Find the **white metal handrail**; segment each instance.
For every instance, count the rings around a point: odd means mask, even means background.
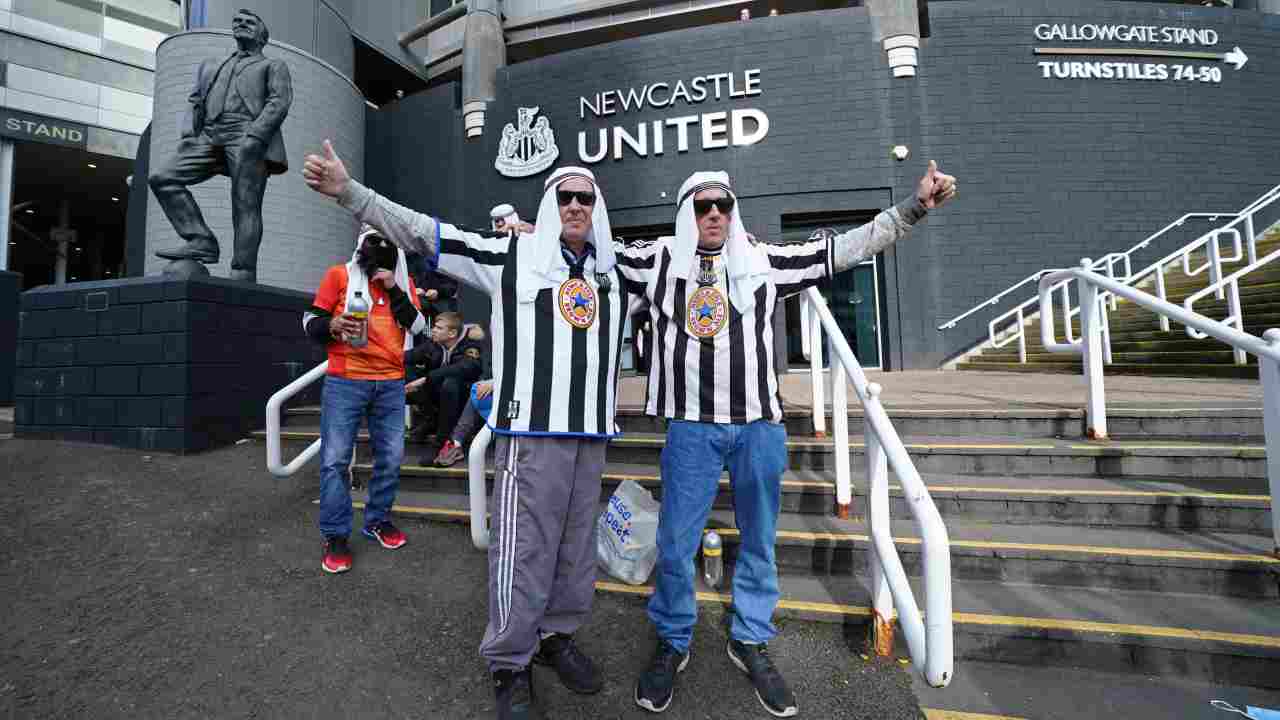
[[[1228,308],[1227,317],[1220,322],[1242,331],[1245,329],[1243,309],[1240,298],[1239,281],[1248,274],[1265,266],[1280,257],[1280,250],[1276,250],[1195,293],[1184,299],[1183,307],[1189,311],[1194,311],[1194,303],[1212,293],[1221,299],[1225,291]],[[1234,360],[1237,365],[1244,365],[1247,361],[1245,350],[1233,346]],[[1207,334],[1190,325],[1186,325],[1185,330],[1188,336],[1197,339],[1207,338]]]
[[[489,543],[487,503],[488,493],[487,487],[486,454],[493,435],[486,421],[472,441],[468,454],[468,483],[470,522],[470,528],[473,544],[478,550],[488,550]]]
[[[1094,439],[1107,439],[1107,425],[1102,355],[1102,327],[1107,307],[1102,292],[1112,293],[1151,311],[1258,357],[1264,407],[1264,428],[1269,486],[1273,508],[1280,508],[1280,329],[1268,329],[1261,338],[1242,331],[1225,322],[1215,320],[1093,271],[1094,264],[1087,258],[1076,268],[1051,271],[1039,280],[1042,343],[1049,352],[1081,354],[1087,387],[1088,436]],[[1055,284],[1073,280],[1080,283],[1081,339],[1075,342],[1057,343],[1053,329],[1054,297],[1052,289]],[[1275,556],[1280,557],[1280,512],[1273,511],[1271,515]]]
[[[288,384],[271,396],[266,407],[266,438],[267,470],[276,477],[288,477],[296,472],[319,453],[322,439],[316,439],[293,460],[286,465],[281,462],[281,411],[285,402],[325,375],[328,365],[327,360]]]
[[[1237,213],[1187,213],[1124,252],[1107,254],[1094,262],[1094,271],[1129,285],[1135,285],[1154,276],[1157,297],[1167,299],[1164,271],[1175,264],[1180,264],[1185,275],[1194,276],[1209,271],[1211,285],[1220,283],[1222,263],[1243,260],[1246,255],[1250,264],[1257,261],[1255,218],[1259,211],[1280,199],[1280,184],[1261,195]],[[1146,248],[1155,240],[1192,219],[1206,219],[1212,222],[1221,218],[1231,218],[1225,226],[1211,229],[1187,244],[1136,273],[1132,271],[1132,260],[1135,253]],[[988,322],[988,344],[994,348],[1002,348],[1017,339],[1019,345],[1019,362],[1026,363],[1026,323],[1040,299],[1034,296]],[[1009,294],[1035,278],[1037,284],[1047,271],[1039,271],[937,327],[941,331],[956,327],[958,322],[981,310],[996,305]],[[1069,307],[1063,319],[1069,343],[1071,339],[1071,320],[1079,314],[1079,306]],[[1222,254],[1219,241],[1224,233],[1232,238],[1232,252],[1228,257]],[[1203,248],[1207,258],[1204,264],[1196,268],[1191,267],[1192,255]],[[1110,336],[1106,333],[1104,349],[1107,365],[1111,362]],[[1160,314],[1158,320],[1161,331],[1169,332],[1168,318]],[[1107,293],[1104,298],[1113,310],[1118,306],[1116,297]],[[1067,282],[1062,282],[1058,288],[1067,297]],[[1223,291],[1218,289],[1218,298],[1223,299]]]
[[[1132,255],[1138,251],[1146,248],[1153,242],[1172,230],[1182,226],[1189,219],[1206,219],[1213,222],[1222,217],[1237,217],[1232,213],[1197,213],[1186,213],[1124,252],[1112,253],[1100,259],[1100,262],[1108,262],[1109,268],[1118,262],[1123,263],[1126,269],[1124,277],[1128,277],[1130,273]],[[1008,295],[1027,284],[1037,282],[1049,270],[1040,270],[1014,284],[992,297],[979,303],[968,310],[938,326],[939,331],[954,328],[962,320],[988,307],[996,305]],[[1013,314],[1016,309],[1024,309],[1038,302],[1038,297],[1034,296],[1017,307],[1001,316],[1006,317]]]
[[[821,332],[825,329],[829,351],[837,496],[837,502],[846,509],[851,501],[850,459],[848,447],[846,373],[864,409],[864,431],[868,469],[868,506],[866,516],[872,542],[869,565],[874,619],[878,648],[884,633],[890,632],[895,607],[915,667],[933,687],[945,687],[953,676],[953,630],[949,538],[944,522],[880,400],[881,386],[869,381],[819,290],[810,287],[806,292],[811,331],[810,360],[814,375],[814,419],[825,416],[820,368],[822,360]],[[925,595],[925,613],[922,618],[891,534],[887,468],[892,468],[901,486],[903,495],[921,536]]]

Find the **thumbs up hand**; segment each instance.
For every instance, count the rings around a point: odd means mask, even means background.
[[[919,183],[917,191],[917,197],[926,208],[933,209],[941,206],[953,198],[958,194],[958,188],[955,177],[943,173],[938,170],[936,161],[931,160],[927,170]]]
[[[330,197],[337,197],[345,191],[350,178],[345,166],[336,153],[330,141],[326,139],[323,143],[324,155],[308,154],[305,159],[303,171],[303,176],[306,183],[314,190]]]

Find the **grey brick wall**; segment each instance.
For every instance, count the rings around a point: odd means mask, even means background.
[[[1086,0],[958,0],[931,5],[932,37],[922,42],[920,74],[914,79],[892,79],[864,9],[854,8],[695,28],[614,42],[512,65],[499,74],[499,100],[491,105],[484,138],[462,144],[453,153],[455,192],[444,187],[439,166],[398,167],[394,181],[372,170],[371,177],[394,183],[401,200],[458,222],[484,224],[488,207],[507,200],[532,219],[546,174],[512,181],[492,169],[503,124],[515,121],[517,107],[539,106],[551,122],[561,154],[558,164],[577,164],[577,132],[740,107],[758,107],[770,117],[770,135],[756,146],[705,150],[694,140],[688,153],[676,154],[671,131],[662,157],[611,159],[589,166],[599,177],[615,226],[672,222],[677,187],[692,170],[724,169],[733,177],[749,229],[766,238],[776,235],[786,213],[870,210],[909,197],[929,157],[962,182],[961,200],[935,214],[884,257],[891,368],[935,367],[984,336],[988,313],[943,334],[936,326],[1034,271],[1126,249],[1187,211],[1235,211],[1280,180],[1273,161],[1279,156],[1280,16],[1183,6]],[[1036,23],[1130,23],[1214,28],[1222,37],[1216,51],[1242,47],[1251,59],[1240,72],[1223,63],[1221,84],[1044,79],[1032,53]],[[760,67],[761,96],[578,119],[578,97],[600,91]],[[445,133],[455,120],[452,108],[402,103],[382,109],[389,126],[414,122],[423,134]],[[1135,258],[1144,265],[1193,238],[1206,226],[1186,226]],[[421,142],[397,132],[378,137],[381,154],[420,153]],[[889,148],[899,142],[912,148],[910,161],[890,161]]]
[[[272,44],[265,53],[289,64],[295,101],[282,127],[290,171],[269,179],[263,206],[264,236],[259,257],[258,283],[313,293],[328,266],[350,259],[357,227],[350,215],[305,186],[300,173],[305,154],[319,151],[323,139],[331,137],[354,177],[364,177],[365,104],[361,95],[349,81],[327,65],[302,52]],[[158,50],[150,166],[157,169],[177,147],[179,125],[198,65],[205,57],[225,57],[234,48],[229,33],[218,31],[194,31],[169,38]],[[222,245],[221,263],[209,267],[212,274],[225,277],[229,272],[233,241],[229,179],[220,175],[191,189],[206,219]],[[147,204],[146,274],[159,273],[167,262],[153,256],[154,250],[182,243],[153,196]]]

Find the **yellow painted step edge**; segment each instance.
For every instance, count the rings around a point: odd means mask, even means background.
[[[1008,716],[966,712],[934,708],[921,708],[924,713],[927,720],[1026,720],[1023,718]]]
[[[1060,630],[1196,640],[1228,642],[1243,645],[1280,649],[1280,637],[1154,626],[1057,619],[955,612],[952,617],[955,623],[999,627],[1023,627],[1042,630]],[[794,610],[860,617],[871,616],[870,608],[850,605],[782,599],[778,604],[779,609]],[[634,586],[608,581],[596,581],[596,589],[607,592],[637,595],[652,595],[653,588],[645,586]],[[697,592],[698,602],[729,604],[731,596],[719,593]]]
[[[986,550],[1013,550],[1059,552],[1132,557],[1154,557],[1168,559],[1198,560],[1231,562],[1249,562],[1280,566],[1280,558],[1268,555],[1218,553],[1191,551],[1070,545],[1057,545],[1005,542],[952,540],[949,544],[953,547],[965,547]],[[780,530],[776,533],[779,539],[822,540],[833,542],[870,542],[868,535]],[[462,510],[400,505],[392,506],[392,512],[423,517],[436,517],[463,520],[469,519],[469,511]],[[922,541],[918,538],[894,537],[895,544],[904,545],[920,545]],[[739,531],[735,528],[715,528],[723,536],[737,536]],[[366,504],[356,500],[352,506],[362,510]]]
[[[932,494],[977,493],[1037,495],[1050,496],[1151,497],[1172,497],[1212,500],[1252,501],[1270,503],[1270,497],[1266,495],[1256,495],[1175,491],[1103,490],[1076,489],[1072,490],[1049,488],[1017,488],[970,486],[927,486],[927,490]],[[628,473],[605,472],[601,477],[608,482],[631,480],[642,483],[659,481],[659,476]],[[805,488],[824,489],[834,489],[834,481],[814,481],[784,480],[781,485],[785,488],[801,489]],[[443,476],[467,477],[468,471],[462,468],[439,468],[414,465],[410,464],[404,467],[430,469]],[[358,463],[353,466],[356,470],[369,471],[372,466],[364,463]],[[890,491],[901,491],[901,486],[890,485]],[[728,480],[723,479],[719,482],[722,487],[728,487]]]

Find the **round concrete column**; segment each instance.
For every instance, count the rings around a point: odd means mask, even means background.
[[[332,201],[310,190],[302,180],[301,170],[305,154],[320,151],[322,140],[330,137],[354,178],[363,178],[366,102],[357,88],[334,67],[298,49],[272,41],[263,54],[284,61],[290,68],[294,101],[282,127],[289,172],[269,177],[263,205],[264,232],[258,260],[258,283],[311,292],[315,290],[328,266],[350,259],[358,223]],[[180,125],[200,62],[206,58],[224,59],[236,48],[229,30],[197,30],[171,36],[157,48],[150,168],[159,169],[178,147]],[[222,249],[219,264],[208,266],[213,276],[228,277],[233,249],[233,232],[229,178],[218,176],[190,188],[208,225],[217,236]],[[182,243],[153,194],[148,199],[146,225],[146,275],[158,274],[169,261],[154,257],[154,251]]]

